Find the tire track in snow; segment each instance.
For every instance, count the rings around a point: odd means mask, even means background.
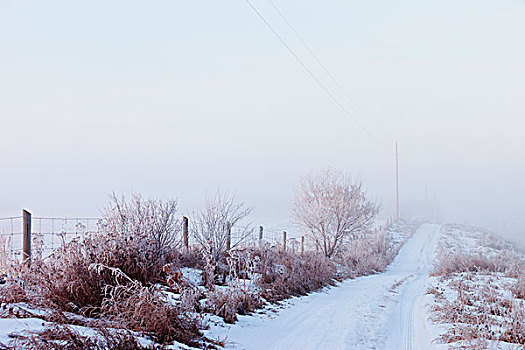
[[[390,321],[392,332],[386,343],[385,349],[401,349],[405,350],[422,349],[432,349],[431,336],[428,331],[424,301],[426,283],[433,258],[433,254],[437,235],[440,229],[440,225],[435,225],[425,224],[419,230],[424,230],[427,238],[422,245],[417,260],[412,262],[417,267],[413,278],[410,278],[404,285],[399,294],[399,303],[392,314]]]

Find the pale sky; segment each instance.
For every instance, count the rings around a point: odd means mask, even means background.
[[[179,197],[182,213],[201,205],[204,195],[220,188],[236,191],[238,197],[254,208],[254,219],[268,224],[287,221],[294,187],[305,173],[328,165],[360,176],[366,180],[370,194],[383,203],[384,215],[391,214],[394,191],[394,139],[399,141],[402,207],[406,208],[424,197],[425,182],[431,195],[436,197],[445,220],[524,226],[525,174],[525,0],[402,0],[398,1],[308,0],[274,0],[305,40],[373,123],[351,104],[316,63],[266,0],[251,0],[320,80],[376,137],[372,138],[337,108],[243,0],[204,1],[1,1],[0,6],[0,180],[0,216],[17,215],[23,206],[37,215],[96,216],[112,191],[127,193],[132,191],[161,198]],[[375,124],[391,136],[389,141]]]

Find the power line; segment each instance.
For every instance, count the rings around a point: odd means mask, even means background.
[[[351,113],[348,110],[324,85],[304,62],[300,58],[287,43],[272,26],[250,0],[245,0],[248,4],[257,15],[259,18],[267,27],[278,39],[295,59],[305,70],[308,74],[314,81],[329,97],[343,112],[346,115],[354,121],[360,128],[377,142],[382,145],[384,145],[384,142],[380,140],[373,134]]]
[[[371,118],[366,112],[350,95],[330,71],[327,67],[319,58],[313,51],[303,38],[276,4],[273,0],[267,0],[275,10],[305,48],[322,69],[348,99],[356,108],[356,109],[362,113],[365,118],[370,121],[370,123],[387,137],[389,141],[393,141],[393,137]]]

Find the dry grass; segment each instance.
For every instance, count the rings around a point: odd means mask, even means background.
[[[479,253],[475,254],[458,253],[456,254],[444,254],[439,256],[437,261],[434,265],[431,275],[436,276],[450,276],[455,273],[468,272],[484,273],[501,272],[505,272],[505,265],[499,265],[494,258],[490,258]]]
[[[516,298],[523,299],[525,299],[525,268],[519,275],[516,280],[516,282],[512,287],[511,289],[514,294]]]
[[[48,306],[71,312],[80,313],[84,310],[93,310],[101,305],[103,298],[103,287],[106,283],[105,277],[89,269],[90,265],[96,262],[96,253],[89,248],[98,247],[96,238],[87,237],[83,242],[74,241],[62,247],[51,257],[45,261],[40,261],[33,263],[30,270],[24,277],[28,292],[32,294],[34,301],[43,306]]]
[[[449,281],[448,285],[456,293],[456,297],[451,300],[446,299],[436,287],[428,292],[436,296],[436,303],[432,309],[432,317],[435,322],[450,324],[451,329],[440,337],[440,341],[447,343],[461,342],[479,340],[490,340],[507,342],[513,344],[525,344],[525,311],[523,301],[514,300],[505,295],[504,291],[490,283],[490,277],[470,276],[461,273],[457,278]],[[504,276],[500,275],[493,278],[500,279]]]
[[[135,282],[128,285],[110,286],[106,288],[106,296],[101,307],[101,318],[127,329],[140,332],[147,335],[157,343],[166,344],[177,341],[192,345],[198,345],[201,337],[202,319],[179,306],[168,303],[157,287],[145,287]]]
[[[105,350],[109,349],[120,350],[153,350],[159,348],[153,345],[142,345],[131,332],[110,329],[101,327],[96,329],[96,335],[90,337],[82,334],[70,327],[61,325],[47,327],[41,332],[24,335],[16,335],[15,341],[11,344],[2,346],[3,349],[14,350],[20,349],[31,350],[84,350],[88,349],[97,350]]]
[[[525,310],[524,306],[525,288],[525,265],[519,256],[519,252],[512,246],[487,234],[476,231],[464,234],[476,244],[472,253],[465,253],[460,251],[461,246],[455,242],[442,246],[444,253],[438,257],[431,274],[437,277],[433,286],[427,293],[434,295],[434,304],[432,308],[432,320],[446,325],[447,331],[438,339],[442,342],[450,344],[452,348],[471,349],[487,348],[491,342],[503,342],[523,347],[525,343]]]
[[[8,279],[0,288],[0,304],[5,305],[22,302],[29,300],[24,290],[21,285],[12,279]]]

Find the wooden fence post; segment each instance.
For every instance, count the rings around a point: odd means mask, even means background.
[[[286,252],[286,235],[287,237],[286,231],[283,231],[283,252]]]
[[[23,266],[26,267],[30,266],[31,256],[31,213],[24,209],[22,213],[23,219],[23,228],[22,247],[23,255],[22,253],[23,259]]]
[[[189,248],[188,229],[188,218],[185,216],[183,216],[183,222],[182,226],[183,240],[184,247],[185,247],[187,251]]]
[[[303,236],[301,236],[301,255],[304,254],[304,247],[305,237]]]
[[[263,235],[263,226],[260,226],[259,229],[259,245],[263,244],[262,243]]]
[[[227,223],[226,232],[226,250],[230,250],[231,246],[231,226],[229,222]]]

